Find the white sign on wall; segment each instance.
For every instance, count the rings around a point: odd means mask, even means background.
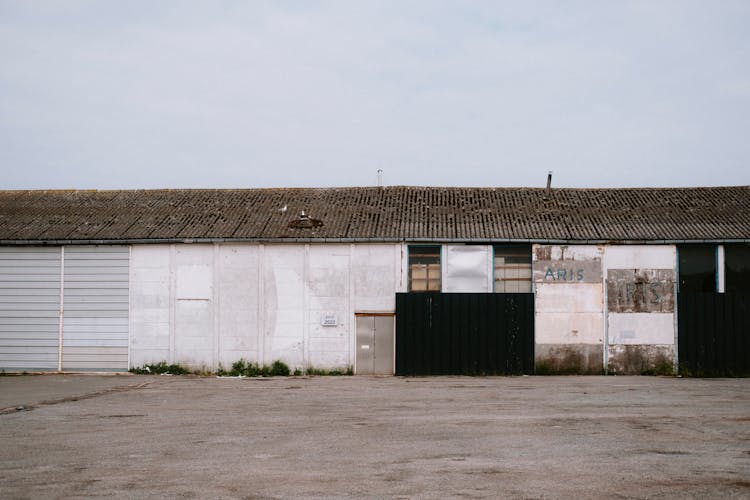
[[[336,326],[337,324],[337,318],[335,314],[331,314],[329,313],[321,316],[321,325],[324,326]]]

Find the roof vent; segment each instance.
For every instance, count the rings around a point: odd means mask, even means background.
[[[546,201],[550,199],[551,199],[551,194],[552,171],[548,171],[547,183],[543,199]]]
[[[303,209],[300,214],[298,219],[290,221],[288,225],[291,228],[305,229],[318,227],[323,226],[323,222],[319,219],[315,219],[306,214]]]

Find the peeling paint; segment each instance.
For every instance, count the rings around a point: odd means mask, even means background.
[[[601,261],[602,251],[601,247],[590,245],[535,245],[533,249],[533,258],[532,265],[534,282],[539,283],[602,283],[602,266]]]
[[[632,312],[637,313],[643,312],[665,313],[674,311],[674,292],[675,272],[670,269],[610,269],[607,273],[607,299],[608,311],[616,313]]]

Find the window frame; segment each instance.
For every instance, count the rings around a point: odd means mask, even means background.
[[[490,277],[492,284],[491,289],[491,293],[534,293],[533,278],[533,244],[514,243],[500,244],[492,244],[491,272]],[[496,278],[496,258],[498,254],[498,250],[503,248],[508,249],[523,249],[528,257],[528,262],[523,262],[524,266],[528,264],[529,278],[512,278],[500,280],[504,285],[507,282],[521,282],[528,283],[528,291],[509,291],[497,289],[498,280]]]
[[[443,288],[443,245],[437,244],[408,244],[407,249],[408,293],[433,293],[442,292]],[[433,255],[437,257],[437,269],[438,275],[437,280],[439,287],[438,289],[430,289],[430,283],[436,280],[430,276],[430,267],[425,268],[426,276],[424,279],[426,281],[424,290],[415,290],[413,286],[413,282],[415,278],[413,278],[412,259],[415,249],[434,249],[438,251]],[[426,266],[434,265],[435,263],[423,264]],[[424,252],[423,256],[430,256]],[[420,255],[417,251],[415,255]]]

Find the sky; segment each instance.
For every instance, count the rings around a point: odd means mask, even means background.
[[[382,169],[384,185],[485,186],[544,186],[550,170],[556,187],[642,187],[750,185],[750,1],[548,1],[168,1],[0,0],[0,189],[88,189],[376,186],[378,169]]]

